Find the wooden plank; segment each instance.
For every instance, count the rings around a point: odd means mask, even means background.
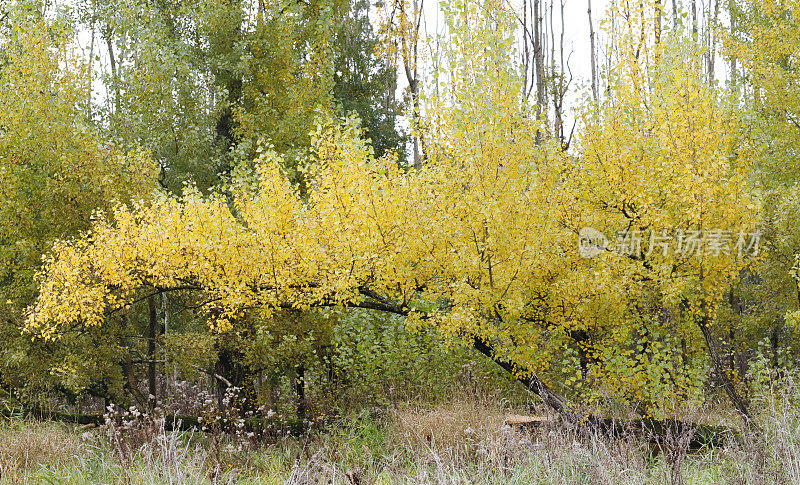
[[[506,416],[505,423],[510,426],[531,427],[540,427],[542,424],[550,422],[547,418],[537,416],[533,416],[517,415],[511,414]]]

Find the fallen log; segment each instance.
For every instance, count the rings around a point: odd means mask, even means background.
[[[688,438],[690,449],[697,449],[711,447],[719,447],[732,442],[740,442],[741,434],[736,428],[687,422],[672,419],[660,420],[646,418],[630,420],[600,419],[594,418],[591,426],[581,430],[591,430],[610,438],[618,438],[632,435],[654,444],[664,443],[670,440],[676,440],[680,437]],[[543,417],[511,414],[507,416],[504,423],[512,427],[520,429],[538,429],[549,426],[563,426],[563,423]]]

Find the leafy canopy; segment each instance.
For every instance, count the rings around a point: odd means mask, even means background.
[[[42,273],[41,295],[28,314],[27,330],[53,340],[75,325],[102,326],[108,316],[155,290],[186,289],[202,293],[211,328],[222,333],[235,328],[240,317],[253,310],[268,318],[278,308],[306,309],[323,306],[360,307],[406,315],[408,325],[434,324],[454,342],[469,342],[475,336],[491,343],[497,355],[514,363],[520,376],[533,372],[564,383],[571,393],[592,399],[609,390],[615,396],[658,404],[664,396],[692,397],[702,384],[708,338],[723,291],[746,264],[734,251],[685,255],[646,251],[646,245],[626,258],[607,251],[594,260],[581,259],[576,249],[579,228],[589,226],[608,232],[619,230],[752,231],[757,222],[758,198],[748,185],[751,152],[740,142],[737,116],[716,90],[703,84],[699,58],[691,43],[676,37],[660,43],[640,30],[638,16],[654,17],[656,6],[644,6],[616,38],[611,95],[599,106],[587,106],[578,153],[570,156],[554,142],[540,142],[542,128],[521,93],[517,66],[495,46],[512,46],[513,14],[497,2],[455,2],[446,10],[452,43],[443,53],[436,85],[423,94],[428,160],[421,170],[404,174],[391,153],[376,159],[356,120],[322,121],[313,135],[306,190],[298,191],[279,154],[266,149],[256,161],[257,182],[241,177],[230,193],[204,197],[190,187],[178,198],[164,196],[151,203],[117,208],[111,216],[98,218],[87,237],[57,244]]]

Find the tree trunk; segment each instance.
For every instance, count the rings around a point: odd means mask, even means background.
[[[114,101],[115,115],[118,115],[120,111],[120,104],[121,100],[119,86],[118,72],[114,50],[113,39],[113,34],[110,27],[106,27],[104,35],[109,54],[109,59],[112,76],[112,81],[114,92]]]
[[[673,29],[677,29],[678,21],[678,11],[677,2],[676,0],[672,0],[672,7],[673,25]]]
[[[136,402],[139,406],[143,406],[147,403],[139,388],[139,383],[136,379],[133,366],[131,353],[127,350],[123,356],[120,364],[122,373],[124,379],[123,387]],[[130,329],[130,319],[126,312],[122,317],[123,319],[123,324],[125,329]],[[121,348],[127,348],[128,346],[124,336],[121,339],[120,344]]]
[[[297,399],[297,416],[300,420],[304,420],[306,418],[307,410],[307,406],[305,390],[306,383],[305,382],[305,366],[301,363],[296,370],[296,376],[295,383]]]
[[[148,405],[150,409],[154,409],[157,404],[157,379],[156,344],[158,323],[155,302],[155,297],[151,295],[148,299],[148,309],[149,313],[148,332],[147,340],[148,346]]]
[[[747,405],[736,389],[734,384],[724,370],[722,363],[713,345],[713,340],[709,329],[711,321],[704,307],[703,309],[703,315],[698,324],[707,346],[710,361],[715,372],[722,382],[722,386],[733,405],[736,410],[744,417],[748,424],[752,424],[752,420]]]
[[[558,414],[572,421],[576,420],[574,414],[568,411],[565,406],[566,400],[554,392],[542,381],[538,377],[535,373],[531,373],[529,377],[517,377],[518,381],[524,384],[526,388],[542,399],[543,403]],[[513,375],[516,375],[514,365],[512,362],[500,358],[495,355],[493,347],[483,339],[475,335],[473,341],[473,346],[477,351],[491,359],[502,368]]]
[[[534,24],[533,35],[533,52],[536,83],[536,115],[537,121],[542,121],[546,116],[543,110],[546,106],[546,83],[544,77],[545,62],[544,57],[544,49],[542,39],[543,35],[542,28],[541,7],[540,0],[534,0],[532,15]],[[542,140],[542,135],[541,128],[537,128],[536,139],[536,143],[540,144]]]
[[[730,87],[733,89],[734,103],[738,105],[739,95],[738,97],[739,90],[736,85],[738,81],[737,76],[737,60],[735,56],[731,56],[729,70],[730,68]],[[730,21],[730,29],[732,33],[736,33],[736,13],[734,9],[735,2],[731,1],[729,3],[728,11],[731,18]]]
[[[708,57],[708,77],[709,85],[713,85],[715,78],[715,55],[716,51],[715,47],[717,40],[714,34],[716,25],[718,20],[719,8],[719,0],[714,0],[714,7],[713,20],[708,29],[709,44],[707,53]]]
[[[588,8],[587,10],[589,23],[591,62],[591,76],[593,100],[594,100],[595,104],[599,104],[599,96],[597,74],[597,60],[596,58],[597,54],[595,42],[595,36],[592,17],[592,7],[591,0],[588,0]]]
[[[661,41],[662,21],[662,12],[663,8],[661,0],[655,0],[655,16],[654,25],[655,43],[657,47]]]

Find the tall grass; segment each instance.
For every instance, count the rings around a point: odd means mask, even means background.
[[[494,397],[468,395],[444,405],[403,404],[390,409],[348,415],[319,431],[302,436],[275,438],[250,448],[235,447],[230,436],[166,431],[163,420],[151,419],[134,433],[123,430],[88,430],[69,425],[28,420],[11,420],[0,423],[0,483],[149,484],[277,483],[297,484],[470,483],[505,484],[565,484],[734,483],[739,484],[800,483],[800,393],[794,377],[772,375],[754,401],[760,432],[746,430],[736,439],[730,439],[720,446],[689,450],[691,430],[677,428],[656,440],[634,432],[612,437],[571,428],[553,421],[531,430],[504,425],[506,414],[517,411]],[[713,414],[706,410],[694,411],[694,421],[714,421]]]

